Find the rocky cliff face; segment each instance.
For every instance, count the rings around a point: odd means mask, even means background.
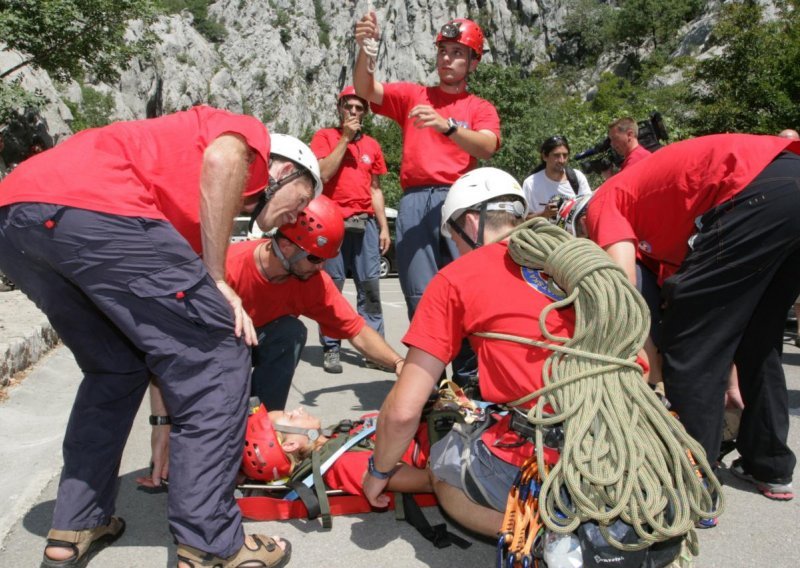
[[[227,38],[219,44],[211,44],[193,28],[189,13],[160,18],[154,28],[161,41],[148,60],[134,61],[115,84],[94,84],[95,89],[114,95],[114,119],[142,118],[206,103],[259,117],[274,130],[300,134],[334,121],[335,94],[351,80],[356,46],[352,36],[355,22],[367,9],[367,0],[219,0],[211,5],[208,12],[227,28]],[[557,50],[560,41],[558,32],[574,2],[567,0],[371,0],[383,32],[375,75],[381,80],[405,80],[435,83],[433,38],[441,24],[454,17],[468,17],[481,23],[486,33],[488,50],[483,59],[506,64],[516,63],[529,68],[549,60]],[[52,133],[58,138],[66,136],[71,115],[59,98],[79,102],[81,94],[76,85],[56,88],[45,74],[22,70],[26,81],[32,81],[55,102],[46,114]],[[705,20],[687,29],[687,41],[681,48],[684,52],[704,43],[710,29]],[[142,34],[141,26],[131,25],[130,34]],[[592,79],[587,76],[587,91]],[[613,68],[613,60],[604,64]]]

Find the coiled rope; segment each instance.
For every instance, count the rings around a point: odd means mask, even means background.
[[[379,41],[374,38],[366,38],[361,48],[364,52],[368,59],[367,64],[367,71],[373,76],[376,69],[377,56],[379,51]],[[371,13],[375,11],[371,0],[368,0],[367,5],[367,14]]]
[[[508,250],[517,264],[547,273],[567,295],[563,300],[552,303],[539,316],[539,326],[546,342],[497,333],[476,333],[482,337],[518,342],[554,351],[543,364],[543,388],[508,404],[513,408],[538,397],[537,404],[526,413],[532,425],[564,424],[564,446],[558,463],[547,471],[544,460],[542,428],[535,429],[538,472],[544,472],[539,503],[541,520],[554,533],[573,533],[583,521],[596,521],[608,543],[622,550],[638,550],[673,537],[688,535],[693,554],[698,554],[694,525],[700,518],[714,518],[723,512],[722,490],[700,445],[688,435],[681,424],[672,416],[644,381],[642,368],[635,361],[649,331],[649,314],[646,304],[622,271],[603,250],[587,239],[577,239],[543,219],[535,218],[512,231]],[[573,306],[576,319],[573,338],[556,336],[547,329],[546,318],[550,311]],[[633,527],[640,541],[623,544],[612,536],[607,528],[619,518]],[[554,414],[544,412],[547,405],[553,408]]]

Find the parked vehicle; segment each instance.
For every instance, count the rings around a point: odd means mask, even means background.
[[[234,223],[231,236],[231,243],[249,240],[264,238],[266,235],[256,226],[251,234],[248,229],[250,220],[250,216],[239,216],[234,218]]]

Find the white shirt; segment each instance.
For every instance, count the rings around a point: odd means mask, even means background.
[[[528,201],[528,213],[538,213],[544,210],[548,202],[558,194],[566,198],[574,198],[576,195],[566,177],[561,181],[554,181],[546,176],[544,169],[526,178],[523,183],[522,188]],[[577,196],[587,195],[591,193],[591,189],[584,174],[578,170],[574,170],[578,181],[579,188]]]

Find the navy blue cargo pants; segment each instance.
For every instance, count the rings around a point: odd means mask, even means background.
[[[764,481],[791,478],[796,459],[787,442],[789,424],[787,388],[781,362],[783,334],[786,314],[800,291],[800,155],[782,154],[762,171],[740,194],[703,215],[700,221],[701,228],[691,242],[692,248],[676,274],[665,282],[662,290],[664,305],[661,335],[666,395],[689,433],[702,444],[709,458],[714,461],[719,452],[722,433],[724,395],[732,361],[736,364],[744,407],[737,443],[746,470],[757,479]]]
[[[257,329],[258,345],[253,350],[253,369],[251,379],[251,394],[258,397],[268,410],[284,410],[286,405],[294,374],[307,339],[307,330],[303,322],[293,316],[282,316]]]
[[[64,464],[51,527],[64,530],[82,530],[107,523],[114,512],[120,458],[151,375],[157,376],[174,425],[171,432],[168,508],[170,527],[177,541],[226,558],[243,546],[241,515],[233,494],[243,443],[250,370],[250,350],[234,336],[231,309],[189,244],[165,221],[116,216],[49,204],[23,203],[0,208],[0,267],[46,315],[66,345],[71,349],[83,373],[63,443]]]

